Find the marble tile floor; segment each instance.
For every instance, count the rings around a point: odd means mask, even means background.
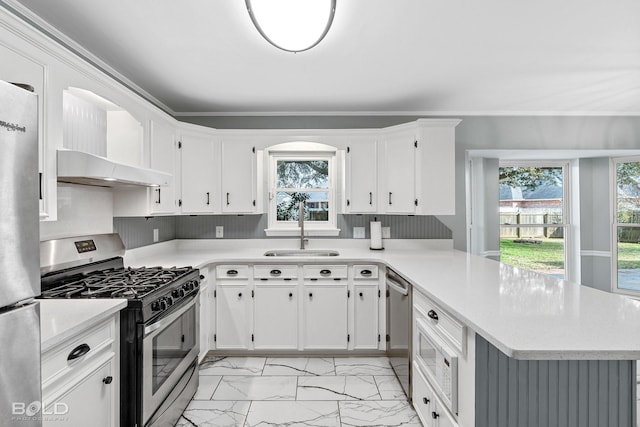
[[[200,385],[195,396],[179,421],[177,427],[228,427],[316,426],[320,427],[341,426],[387,426],[402,427],[421,426],[418,416],[408,402],[392,370],[386,357],[304,357],[296,358],[274,357],[210,357],[201,362],[199,374]]]

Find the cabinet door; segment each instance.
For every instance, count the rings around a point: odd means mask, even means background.
[[[49,219],[56,219],[55,210],[55,206],[51,210],[47,203],[52,189],[55,200],[56,181],[57,179],[56,170],[50,171],[45,175],[44,164],[44,143],[45,139],[44,114],[43,115],[45,101],[44,82],[45,75],[44,66],[0,44],[0,80],[31,85],[38,96],[38,132],[39,160],[38,167],[40,183],[40,197],[39,201],[40,211],[40,219],[47,219],[52,211],[53,215]],[[49,190],[47,183],[52,178],[53,188]]]
[[[413,135],[404,134],[402,135],[388,137],[385,141],[384,162],[385,191],[381,196],[381,205],[385,213],[412,214],[415,212],[415,169],[416,153],[415,140]]]
[[[88,426],[103,427],[116,427],[116,405],[115,393],[119,384],[118,378],[114,370],[113,356],[105,363],[79,378],[77,382],[72,383],[67,390],[52,401],[45,402],[45,409],[43,419],[43,427],[63,426],[68,427],[84,427]]]
[[[181,163],[182,213],[214,213],[215,201],[219,201],[220,195],[215,193],[219,160],[219,144],[210,137],[196,136],[183,136],[181,140]]]
[[[378,349],[378,307],[379,303],[378,290],[378,282],[368,283],[369,284],[359,283],[355,283],[354,288],[354,349]]]
[[[336,285],[321,281],[317,284],[311,284],[307,282],[304,287],[303,303],[304,329],[304,349],[346,349],[348,344],[347,317],[347,284]]]
[[[365,141],[352,141],[349,146],[346,154],[347,166],[347,189],[346,212],[351,213],[369,213],[376,212],[377,206],[377,180],[378,176],[377,163],[377,142],[373,140]]]
[[[222,212],[227,213],[254,213],[256,204],[256,158],[255,147],[243,142],[235,141],[223,141],[222,146],[221,166],[222,174]]]
[[[256,283],[255,287],[254,310],[254,349],[297,349],[298,323],[298,316],[297,312],[298,300],[297,285],[279,283],[269,280],[264,284]]]
[[[175,190],[176,182],[175,178],[176,172],[176,146],[175,148],[176,134],[175,130],[172,126],[151,121],[149,125],[151,142],[150,157],[150,168],[166,172],[175,177],[172,185],[149,189],[151,193],[149,210],[151,214],[164,213],[175,213],[176,209],[176,203]]]
[[[443,120],[436,123],[423,125],[418,149],[419,157],[417,188],[418,200],[417,213],[425,215],[450,215],[455,214],[455,127],[459,120]]]
[[[216,291],[216,346],[217,349],[248,349],[250,341],[250,333],[249,329],[250,321],[249,317],[251,296],[247,280],[236,283],[218,283]]]

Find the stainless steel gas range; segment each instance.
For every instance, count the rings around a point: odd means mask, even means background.
[[[129,302],[120,315],[120,426],[145,427],[174,426],[198,387],[197,360],[199,349],[199,270],[191,267],[169,268],[155,267],[125,268],[123,263],[124,245],[116,233],[46,241],[41,243],[41,262],[42,298],[126,298]],[[91,351],[84,348],[78,351]]]

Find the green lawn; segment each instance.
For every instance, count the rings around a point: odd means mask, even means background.
[[[564,269],[564,239],[533,239],[542,242],[538,244],[528,243],[514,243],[515,238],[504,238],[500,240],[501,261],[507,264],[531,270],[543,272],[550,272]]]
[[[640,268],[640,244],[636,243],[618,243],[618,269],[636,269]]]
[[[532,270],[546,272],[564,268],[564,239],[534,239],[542,242],[538,244],[514,243],[514,238],[504,238],[500,240],[501,261],[507,264]],[[640,269],[640,243],[618,243],[618,265],[620,269]]]

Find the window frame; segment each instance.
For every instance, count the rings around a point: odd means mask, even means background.
[[[574,281],[574,252],[573,224],[571,220],[573,218],[572,211],[572,178],[571,176],[572,164],[571,160],[550,159],[552,160],[499,160],[498,167],[521,167],[550,168],[561,167],[563,179],[562,220],[561,224],[553,224],[554,227],[562,227],[564,239],[564,280]],[[543,228],[546,224],[531,224],[527,223],[513,224],[501,224],[499,220],[500,213],[498,211],[499,235],[502,228]]]
[[[328,193],[328,221],[316,221],[304,220],[305,236],[338,236],[340,231],[337,227],[337,175],[336,171],[337,163],[336,159],[337,155],[336,151],[314,151],[300,150],[288,151],[275,151],[269,152],[269,182],[268,227],[265,231],[268,236],[299,236],[300,228],[297,221],[277,221],[277,194],[280,190],[285,191],[296,191],[308,193],[318,192],[323,193]],[[277,162],[282,160],[289,161],[328,161],[328,187],[324,189],[281,189],[276,186],[277,180]]]
[[[611,292],[636,297],[640,297],[640,290],[636,291],[629,289],[622,289],[618,287],[618,230],[620,227],[629,228],[640,228],[640,223],[619,223],[618,218],[617,203],[618,199],[617,180],[617,167],[618,163],[636,163],[640,162],[640,156],[626,156],[622,157],[614,157],[610,159],[610,186],[611,190],[610,195],[611,231]]]

